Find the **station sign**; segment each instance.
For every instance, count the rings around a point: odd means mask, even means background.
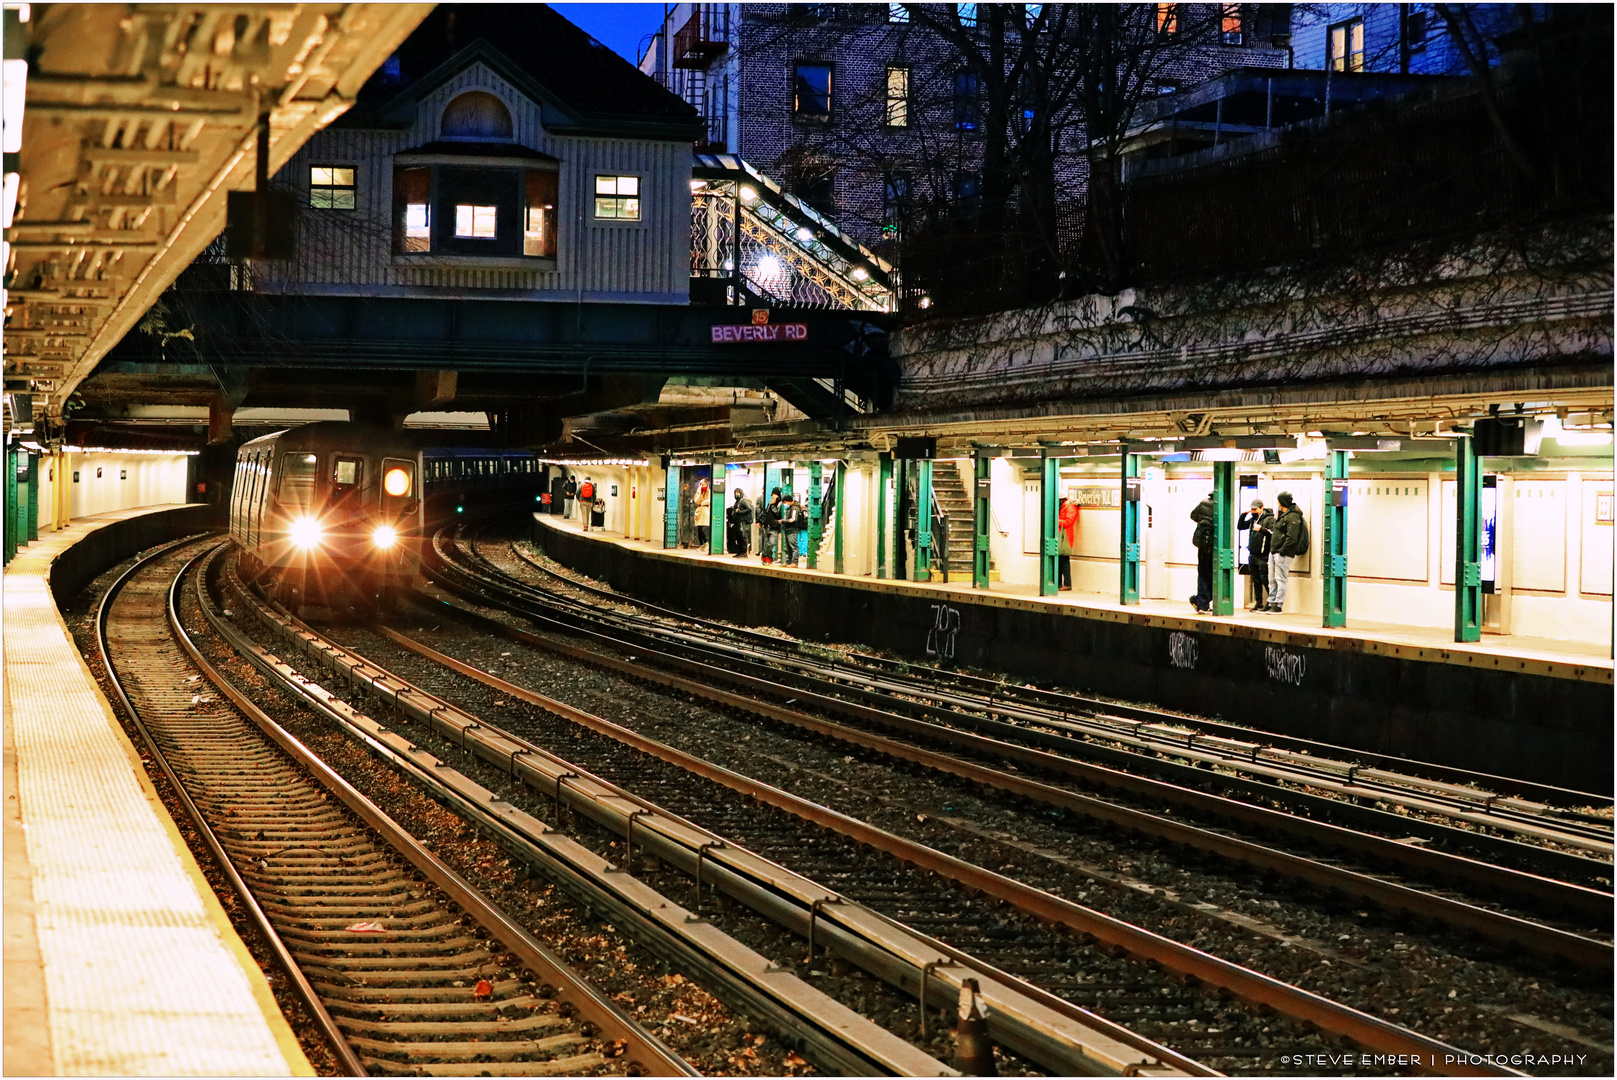
[[[716,324],[711,327],[711,343],[718,344],[805,342],[808,337],[808,325],[803,323],[779,323],[775,324],[751,325]]]

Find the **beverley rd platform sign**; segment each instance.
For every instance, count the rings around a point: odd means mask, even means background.
[[[711,341],[715,344],[797,342],[807,341],[809,327],[801,322],[757,325],[713,325]]]

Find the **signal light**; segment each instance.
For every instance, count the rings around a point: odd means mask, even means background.
[[[463,513],[464,507],[460,505],[456,505],[455,512],[458,514]]]

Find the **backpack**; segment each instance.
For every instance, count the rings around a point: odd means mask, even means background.
[[[589,500],[593,499],[594,493],[594,485],[590,482],[586,481],[579,490],[579,497],[584,500]]]
[[[1214,541],[1214,530],[1211,522],[1204,521],[1197,524],[1192,539],[1193,546],[1199,549],[1208,548]]]
[[[1307,553],[1309,549],[1309,533],[1306,520],[1300,517],[1299,525],[1300,531],[1297,551],[1294,553],[1299,556]]]

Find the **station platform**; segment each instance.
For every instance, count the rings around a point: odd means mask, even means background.
[[[103,555],[97,568],[78,556],[76,573],[89,576],[155,540],[154,531],[189,532],[204,508],[148,507],[83,518],[24,547],[4,573],[4,1070],[7,1075],[314,1075],[258,966],[242,943],[149,781],[137,754],[77,649],[52,595],[52,568],[78,545],[95,546],[120,533],[129,546]]]
[[[1320,627],[1317,615],[1239,613],[1223,617],[1195,614],[1183,603],[1147,600],[1125,608],[1114,597],[1068,592],[1039,597],[1033,587],[996,582],[986,591],[961,582],[913,582],[856,577],[684,549],[668,549],[548,515],[534,515],[534,541],[556,560],[632,594],[698,614],[754,625],[772,625],[811,640],[851,640],[930,662],[948,662],[1127,700],[1207,715],[1280,733],[1533,780],[1603,795],[1612,791],[1613,660],[1600,646],[1541,638],[1489,637],[1478,643],[1454,643],[1450,630],[1353,621],[1343,629]]]

